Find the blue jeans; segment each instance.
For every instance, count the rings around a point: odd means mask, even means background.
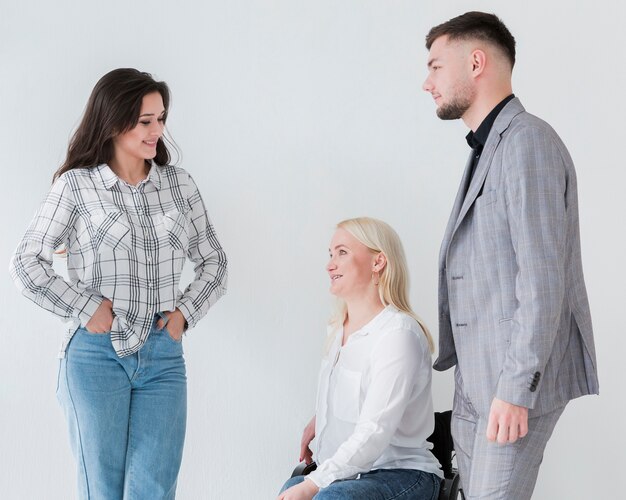
[[[78,465],[78,487],[80,499],[113,500],[174,499],[178,474],[182,457],[186,420],[186,373],[181,342],[175,341],[165,329],[156,329],[156,317],[147,340],[138,353],[122,358],[118,357],[112,347],[110,335],[91,333],[81,327],[75,333],[60,364],[57,395],[67,419],[71,445]]]
[[[358,479],[339,480],[332,483],[327,487],[320,490],[312,499],[316,500],[437,500],[441,481],[437,475],[419,470],[399,469],[378,469],[361,475]],[[288,480],[282,488],[281,493],[290,487],[300,483],[305,480],[307,476],[295,476]]]

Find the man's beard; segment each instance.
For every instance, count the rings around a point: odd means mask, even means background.
[[[460,119],[472,105],[475,95],[475,89],[466,81],[458,82],[453,89],[453,95],[449,103],[443,104],[435,111],[438,117],[443,120],[453,120]]]
[[[470,107],[472,103],[471,99],[467,96],[457,96],[452,102],[443,105],[436,110],[436,113],[439,118],[443,120],[453,120],[460,119]]]

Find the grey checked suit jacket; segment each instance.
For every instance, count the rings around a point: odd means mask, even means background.
[[[433,367],[441,371],[458,364],[466,395],[480,415],[487,416],[493,397],[530,408],[529,417],[542,415],[579,396],[598,393],[597,369],[592,327],[581,261],[576,177],[571,157],[559,137],[547,123],[526,112],[518,99],[514,97],[496,118],[471,181],[468,162],[442,243],[439,262],[439,356]]]

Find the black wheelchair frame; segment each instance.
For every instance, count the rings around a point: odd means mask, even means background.
[[[441,483],[438,500],[466,500],[461,485],[458,470],[454,468],[452,463],[454,447],[450,429],[451,419],[451,411],[445,412],[435,412],[435,425],[434,432],[428,439],[433,445],[432,453],[440,463],[444,478]],[[291,477],[302,475],[306,475],[315,470],[317,466],[314,461],[308,465],[303,462],[296,467],[293,472]]]

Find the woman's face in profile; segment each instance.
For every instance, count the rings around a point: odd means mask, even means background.
[[[331,239],[329,251],[330,259],[326,267],[331,283],[330,292],[340,298],[347,299],[364,294],[369,287],[373,286],[372,277],[372,270],[375,259],[375,254],[343,228],[338,228]]]
[[[115,156],[118,161],[125,159],[132,161],[141,161],[154,158],[157,153],[157,144],[163,133],[166,113],[164,107],[162,98],[159,92],[153,92],[143,97],[142,104],[138,121],[135,127],[115,137],[113,140],[115,151]]]

